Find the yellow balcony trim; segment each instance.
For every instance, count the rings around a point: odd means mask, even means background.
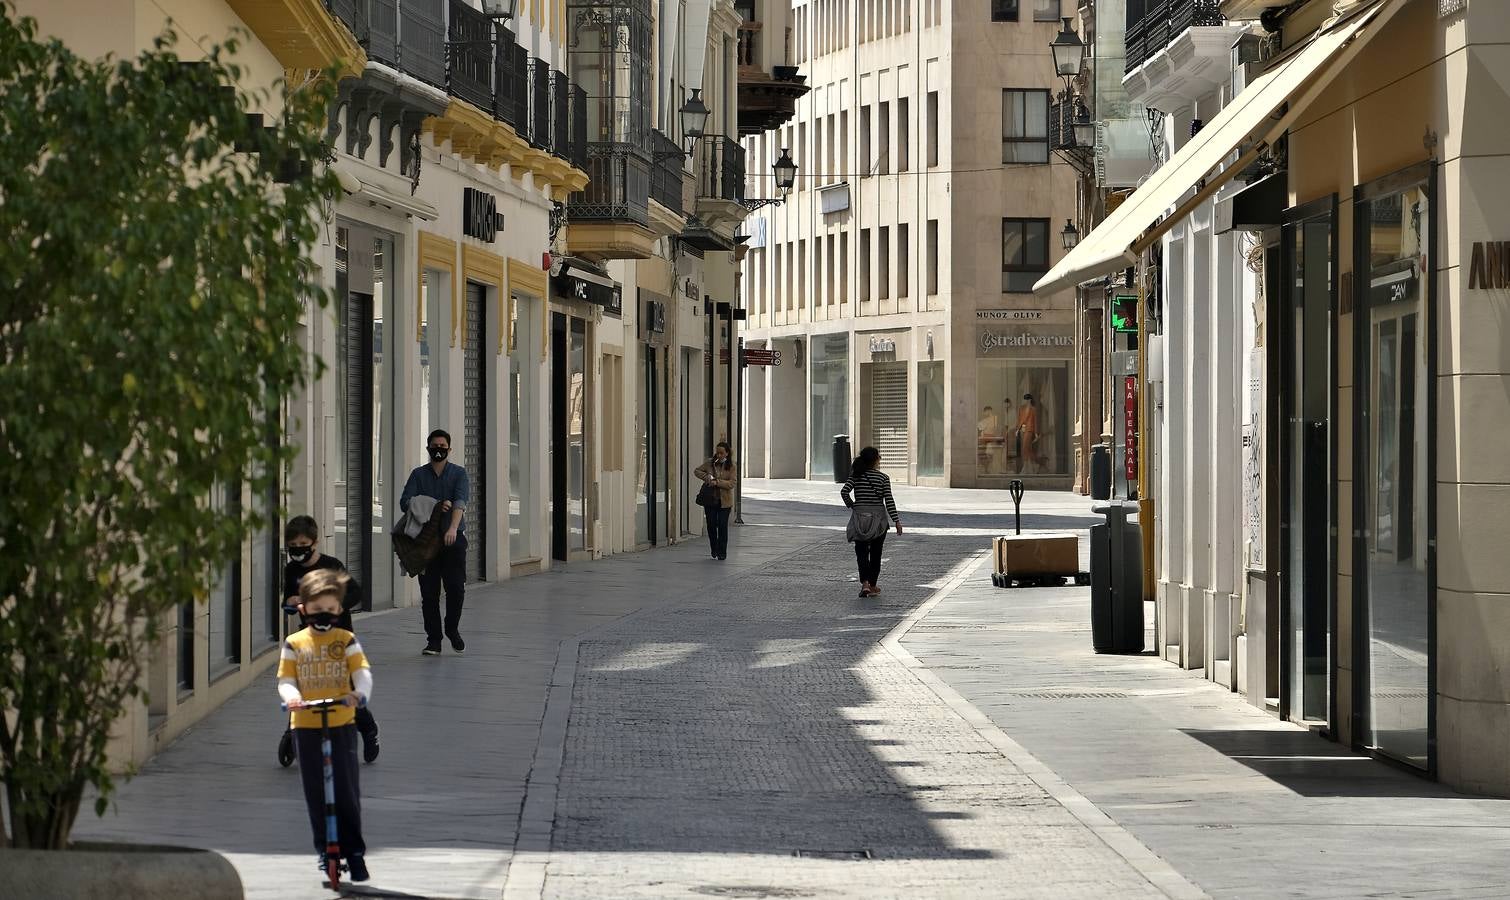
[[[227,4],[286,69],[322,69],[334,66],[343,75],[359,76],[366,67],[365,53],[345,26],[328,13],[321,0],[227,0]]]
[[[510,292],[518,290],[542,300],[548,298],[548,273],[537,265],[533,265],[515,258],[508,258],[507,263],[507,274]]]
[[[455,241],[419,230],[417,251],[419,263],[416,278],[416,304],[421,307],[417,310],[416,341],[423,341],[424,304],[424,274],[426,270],[438,270],[447,272],[450,292],[451,319],[453,324],[450,344],[454,347],[456,340],[455,328],[457,305],[456,262],[457,246]]]
[[[599,259],[644,259],[652,257],[655,244],[660,235],[646,227],[628,222],[573,222],[568,232],[567,243],[572,253]]]
[[[463,279],[469,281],[493,286],[499,324],[496,354],[501,355],[504,349],[504,338],[507,331],[505,313],[505,261],[503,257],[475,246],[463,244],[461,250]],[[464,332],[466,314],[464,309],[462,327]]]

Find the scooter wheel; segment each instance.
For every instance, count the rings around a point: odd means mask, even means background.
[[[281,766],[286,768],[291,766],[296,759],[292,733],[286,730],[279,742],[278,751],[278,760]]]

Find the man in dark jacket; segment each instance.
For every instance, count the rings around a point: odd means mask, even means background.
[[[427,640],[423,655],[440,655],[442,634],[449,639],[454,651],[459,654],[464,652],[465,644],[459,632],[466,580],[466,542],[464,512],[469,501],[469,481],[465,468],[447,462],[451,446],[450,434],[438,428],[428,436],[427,449],[431,463],[416,468],[411,472],[399,500],[400,509],[407,512],[411,499],[421,496],[433,497],[442,512],[449,514],[450,519],[442,538],[443,547],[419,577],[422,599],[422,611]],[[439,606],[442,585],[446,596],[445,618],[442,622]]]

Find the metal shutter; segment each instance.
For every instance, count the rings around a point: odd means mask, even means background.
[[[909,449],[908,422],[908,364],[904,362],[872,364],[872,374],[870,418],[875,445],[882,455],[885,468],[894,473],[905,473],[908,465]]]
[[[485,359],[482,349],[484,329],[484,287],[468,281],[466,288],[465,327],[463,464],[470,480],[470,499],[465,516],[469,547],[467,564],[469,581],[484,581],[485,513],[486,482],[485,477],[485,404],[486,400]]]
[[[343,356],[346,366],[345,435],[345,503],[346,567],[366,588],[371,582],[371,532],[373,393],[372,296],[348,291],[344,304],[344,321],[340,330]]]

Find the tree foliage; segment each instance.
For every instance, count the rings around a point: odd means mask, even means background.
[[[257,516],[213,499],[241,488],[263,497],[292,449],[269,446],[280,400],[303,385],[311,366],[292,338],[306,304],[328,302],[306,253],[320,234],[319,210],[334,194],[335,177],[316,164],[288,183],[288,162],[323,159],[322,130],[329,78],[292,92],[284,85],[253,97],[232,88],[243,76],[230,39],[193,64],[181,62],[170,34],[132,60],[82,60],[0,2],[0,714],[0,765],[11,832],[0,839],[29,847],[64,848],[86,788],[94,787],[103,814],[113,787],[105,756],[111,729],[125,710],[142,700],[150,646],[178,604],[203,601],[216,572],[237,555]],[[277,120],[259,124],[245,114],[250,109],[278,110]]]

